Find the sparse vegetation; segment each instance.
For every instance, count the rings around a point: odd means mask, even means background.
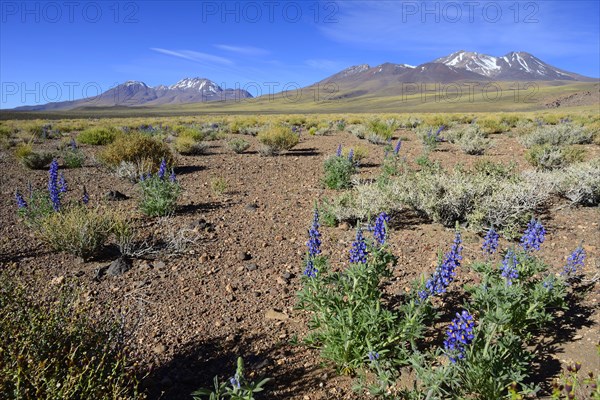
[[[276,155],[283,151],[289,150],[296,146],[299,142],[299,136],[289,128],[280,126],[272,126],[260,132],[257,137],[259,142],[267,149],[264,155]]]
[[[100,154],[100,159],[107,165],[112,168],[116,168],[124,162],[131,163],[138,166],[142,164],[148,167],[151,172],[157,171],[162,159],[166,160],[168,165],[173,165],[174,160],[168,145],[149,136],[137,133],[126,134],[119,136],[114,142],[107,146]],[[143,171],[138,171],[138,174]]]
[[[105,128],[97,127],[95,128],[89,128],[83,131],[77,136],[77,140],[79,143],[91,145],[106,145],[114,142],[118,135],[118,130],[112,127]]]

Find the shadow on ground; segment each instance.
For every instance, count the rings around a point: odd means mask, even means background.
[[[259,396],[264,399],[281,400],[292,398],[310,392],[310,388],[318,385],[319,365],[307,368],[297,363],[287,363],[284,367],[278,366],[276,360],[291,356],[294,348],[286,343],[281,343],[265,350],[257,351],[253,350],[253,344],[262,340],[257,336],[244,336],[240,334],[233,337],[219,337],[206,341],[199,341],[187,346],[169,361],[148,372],[146,377],[142,380],[142,387],[148,394],[148,400],[170,399],[169,400],[191,399],[190,393],[200,388],[212,389],[214,385],[213,378],[218,375],[220,382],[228,382],[235,372],[237,356],[243,356],[245,366],[245,376],[248,382],[258,382],[266,377],[273,378],[264,387],[264,391]]]

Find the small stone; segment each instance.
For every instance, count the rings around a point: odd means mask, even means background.
[[[292,278],[292,274],[289,272],[287,271],[283,273],[282,276],[283,279],[288,280]]]
[[[245,208],[246,210],[251,211],[256,211],[258,209],[258,205],[255,203],[250,203],[245,206]]]
[[[250,254],[244,251],[239,251],[237,257],[239,261],[244,261],[249,260],[252,258]]]
[[[110,264],[108,268],[107,273],[112,276],[116,276],[121,275],[131,269],[132,263],[130,259],[126,257],[122,256],[115,260]]]
[[[164,353],[166,350],[166,346],[160,343],[158,343],[153,347],[153,351],[154,353],[159,355]]]
[[[281,277],[277,277],[276,280],[277,283],[281,285],[287,285],[289,282]]]
[[[573,340],[581,340],[583,337],[584,336],[580,334],[576,334],[578,335],[573,336]]]
[[[256,270],[258,268],[256,264],[247,264],[245,267],[247,271],[251,272],[252,271]]]
[[[280,242],[284,240],[284,237],[280,235],[276,235],[274,238],[274,240]]]
[[[214,327],[220,327],[224,324],[219,320],[215,321],[214,325],[216,326]]]
[[[270,309],[266,312],[265,317],[266,319],[271,320],[284,321],[289,319],[289,317],[287,314]]]
[[[346,231],[350,229],[350,225],[346,222],[345,221],[341,223],[340,223],[338,227],[342,230]]]
[[[205,263],[209,260],[209,256],[205,253],[201,255],[199,259],[200,263]]]
[[[54,286],[56,286],[60,285],[64,283],[65,277],[63,276],[59,276],[51,279],[50,284]]]
[[[166,267],[166,266],[165,262],[161,261],[160,261],[155,264],[155,268],[161,269]]]
[[[225,288],[226,292],[231,293],[233,293],[234,290],[232,286],[228,283]]]

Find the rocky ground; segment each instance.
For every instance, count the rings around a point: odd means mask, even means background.
[[[144,217],[136,211],[137,186],[114,176],[93,161],[98,148],[82,146],[89,158],[83,169],[63,170],[73,198],[80,195],[80,188],[85,184],[93,203],[105,202],[105,193],[117,190],[130,198],[109,204],[137,214],[136,224],[141,237],[149,240],[179,233],[193,242],[180,254],[161,254],[133,259],[131,269],[116,277],[102,272],[118,256],[110,247],[101,258],[84,263],[70,255],[51,253],[17,220],[14,189],[26,190],[28,182],[43,190],[47,182],[47,171],[28,171],[6,150],[2,150],[0,185],[0,267],[23,280],[34,291],[50,290],[57,285],[77,282],[83,287],[81,298],[96,314],[106,310],[124,320],[130,350],[142,370],[148,371],[143,383],[152,399],[188,399],[192,390],[210,386],[215,373],[227,378],[234,372],[236,356],[243,356],[252,377],[267,376],[273,378],[263,399],[356,399],[349,377],[338,377],[333,369],[322,364],[317,351],[293,343],[305,336],[307,316],[294,309],[296,292],[300,289],[301,265],[314,202],[336,194],[320,186],[324,158],[334,153],[340,142],[346,147],[359,145],[370,150],[359,175],[364,178],[376,176],[384,150],[344,132],[330,136],[304,136],[296,149],[276,157],[262,157],[256,152],[257,142],[244,154],[235,154],[226,148],[224,140],[212,141],[206,155],[178,157],[177,176],[184,189],[176,215],[165,220]],[[446,251],[453,238],[452,231],[407,212],[393,216],[390,245],[399,262],[387,291],[393,294],[408,290],[412,280],[434,269],[438,250]],[[600,261],[600,213],[598,208],[572,208],[558,201],[540,215],[548,233],[541,254],[559,272],[569,253],[583,240],[588,255],[584,271],[586,280],[598,280]],[[594,284],[545,367],[548,377],[560,372],[560,361],[582,361],[585,370],[600,371],[595,346],[598,342],[600,284]],[[335,228],[322,227],[324,253],[330,255],[333,265],[343,268],[355,231],[344,222]],[[519,169],[526,168],[522,146],[509,134],[492,135],[494,146],[487,155],[492,161],[516,162]],[[431,156],[447,166],[457,163],[470,164],[479,157],[465,155],[455,146],[445,143]],[[481,236],[470,231],[464,232],[464,264],[480,256]],[[423,148],[412,132],[398,132],[405,140],[401,151],[412,164]],[[215,178],[224,178],[228,189],[221,195],[210,188]],[[454,285],[459,287],[471,278],[464,267]],[[599,157],[598,146],[591,145],[587,157]],[[52,149],[59,143],[51,140],[40,146]]]

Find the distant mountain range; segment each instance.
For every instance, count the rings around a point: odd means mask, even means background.
[[[366,64],[349,67],[308,87],[335,85],[338,99],[357,97],[365,95],[386,96],[401,93],[403,83],[437,83],[444,84],[456,82],[529,81],[550,81],[595,82],[599,79],[587,77],[560,69],[545,63],[536,57],[526,52],[512,52],[500,57],[461,50],[447,56],[416,66],[405,64],[386,63],[373,67]],[[73,101],[50,103],[43,105],[17,107],[15,110],[30,111],[66,110],[84,107],[151,106],[238,100],[253,97],[248,91],[237,89],[223,89],[212,81],[204,78],[186,78],[170,86],[149,87],[144,82],[128,81],[95,97]]]
[[[250,93],[244,90],[234,89],[224,89],[211,80],[195,77],[197,78],[185,78],[170,86],[160,85],[155,87],[151,87],[142,82],[136,81],[128,81],[113,88],[97,96],[73,101],[55,102],[42,105],[17,107],[15,110],[28,111],[35,111],[66,110],[84,107],[109,107],[122,106],[126,107],[141,106],[154,106],[205,102],[210,101],[224,101],[237,100],[252,97]]]

